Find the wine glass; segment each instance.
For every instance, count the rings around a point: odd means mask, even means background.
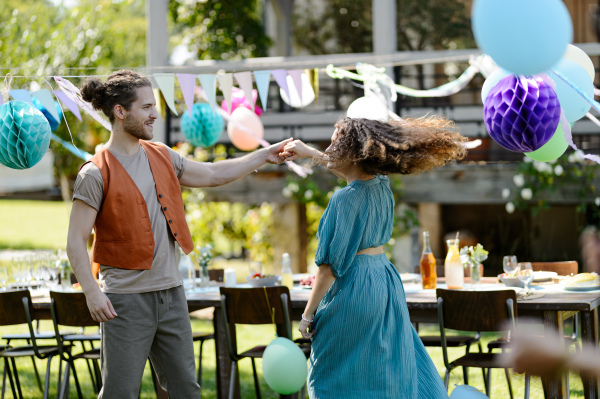
[[[5,291],[6,291],[6,283],[8,280],[8,271],[7,267],[0,267],[0,283],[2,283],[2,290]]]
[[[16,256],[11,258],[12,264],[11,272],[12,274],[14,279],[15,279],[17,291],[20,287],[20,282],[22,278],[22,270],[23,258],[19,256]]]
[[[518,270],[518,268],[517,257],[513,255],[508,255],[510,256],[504,256],[503,259],[503,268],[505,273],[510,274],[511,274]]]
[[[518,263],[518,270],[517,274],[519,279],[524,285],[525,293],[529,293],[530,289],[529,288],[529,284],[533,281],[534,275],[531,263],[527,262],[522,263]]]

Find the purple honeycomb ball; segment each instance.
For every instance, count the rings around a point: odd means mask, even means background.
[[[540,78],[509,75],[498,82],[490,91],[485,101],[483,110],[485,125],[491,137],[501,146],[511,151],[520,152],[529,152],[537,150],[549,141],[558,127],[561,108],[555,91]]]

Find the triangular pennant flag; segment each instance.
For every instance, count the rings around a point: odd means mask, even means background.
[[[177,74],[178,81],[183,95],[186,106],[190,116],[192,115],[192,110],[194,101],[195,83],[195,76],[192,74]]]
[[[212,109],[214,114],[216,110],[216,76],[209,74],[201,74],[197,76],[206,95],[208,100],[208,102]]]
[[[262,71],[254,71],[253,73],[255,77],[257,89],[260,96],[262,106],[265,112],[267,108],[268,92],[270,80],[270,70],[264,70]]]
[[[255,107],[254,100],[252,94],[252,75],[250,71],[245,72],[235,73],[234,75],[240,87],[243,91],[250,104],[253,112]]]
[[[171,110],[175,115],[178,115],[177,111],[175,107],[174,98],[175,100],[174,91],[175,78],[174,74],[168,73],[163,74],[155,74],[153,75],[165,100],[165,101]]]
[[[289,70],[288,73],[291,77],[299,97],[300,101],[301,104],[302,102],[302,70]]]
[[[319,81],[318,68],[313,68],[315,69],[306,69],[305,72],[307,75],[312,88],[315,95],[315,103],[318,103],[319,85]]]
[[[60,118],[58,112],[56,111],[56,107],[54,97],[50,91],[46,89],[42,89],[30,94],[39,101],[48,112],[49,112],[56,122],[60,122]]]
[[[33,104],[31,94],[28,90],[22,89],[19,89],[15,90],[10,90],[9,93],[12,98],[17,101],[20,101]]]
[[[109,121],[105,119],[95,110],[91,104],[83,100],[80,90],[74,85],[69,81],[63,78],[58,76],[54,76],[54,79],[60,88],[66,95],[70,99],[78,104],[79,108],[80,107],[101,124],[111,132],[112,127]]]
[[[279,70],[271,70],[271,73],[280,87],[286,94],[288,98],[290,98],[289,87],[288,89],[287,80],[287,71],[282,69],[277,69]]]
[[[224,96],[227,103],[229,113],[231,113],[232,106],[231,105],[231,95],[232,91],[233,79],[232,74],[222,74],[216,76],[219,82],[221,90]]]
[[[166,110],[164,106],[164,102],[163,97],[160,90],[156,88],[153,88],[154,97],[155,97],[156,106],[157,111],[164,121],[166,118]]]
[[[62,90],[54,90],[53,92],[56,97],[73,113],[78,120],[82,121],[81,115],[79,109],[79,108],[76,103],[69,98]]]

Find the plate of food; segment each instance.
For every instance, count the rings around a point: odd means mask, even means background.
[[[574,276],[568,277],[564,279],[562,283],[565,290],[570,291],[585,291],[600,290],[600,277],[597,273],[593,272],[594,273],[581,273]]]
[[[412,273],[402,273],[401,275],[400,273],[401,280],[403,284],[410,283],[414,283],[419,282],[421,278],[420,274]]]
[[[277,281],[281,278],[277,275],[267,274],[255,273],[254,275],[246,277],[247,282],[253,287],[267,287],[274,286]]]
[[[533,272],[534,276],[533,282],[544,282],[551,281],[553,278],[558,276],[559,275],[555,272],[545,271],[535,271]]]
[[[301,277],[299,284],[301,288],[308,289],[312,289],[315,280],[315,276],[311,275],[306,276],[308,277],[302,278]]]
[[[521,282],[517,276],[516,272],[511,272],[513,273],[503,273],[499,275],[498,276],[499,280],[507,287],[512,287],[523,288],[524,286],[523,282]]]

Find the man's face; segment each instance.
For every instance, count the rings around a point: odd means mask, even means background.
[[[156,104],[154,94],[151,87],[146,87],[136,88],[137,99],[131,104],[130,110],[125,110],[124,127],[125,132],[138,139],[149,140],[153,138],[153,125],[154,121],[158,116],[155,106]]]

